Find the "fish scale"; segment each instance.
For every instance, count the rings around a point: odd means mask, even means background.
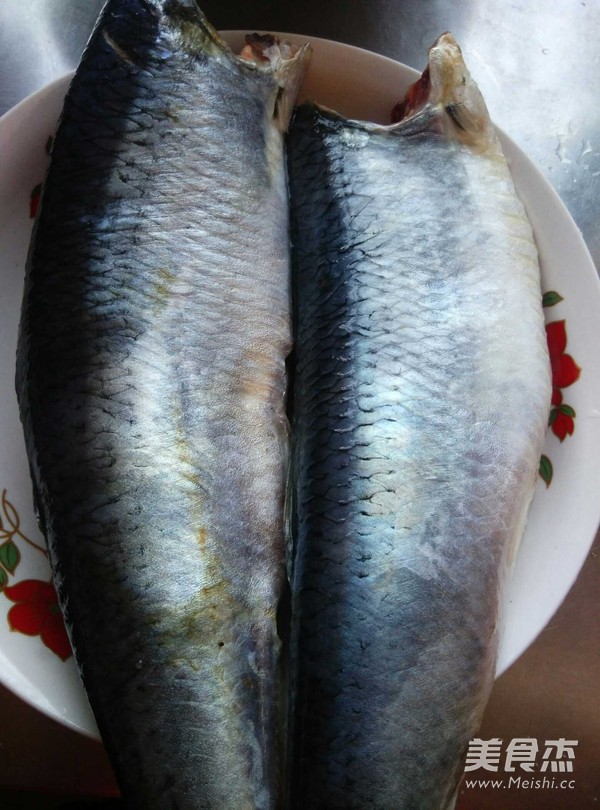
[[[389,128],[352,121],[310,105],[298,109],[289,134],[288,166],[292,205],[296,358],[291,495],[295,505],[292,586],[290,795],[292,807],[391,810],[444,810],[453,806],[468,742],[477,729],[493,679],[502,586],[522,530],[533,489],[550,400],[549,367],[544,335],[538,264],[532,234],[478,94],[452,38],[445,37],[433,48],[432,93],[471,92],[461,109],[463,128],[455,125],[441,100],[431,101],[404,121]],[[444,86],[446,69],[456,81]],[[446,66],[458,64],[456,77]]]
[[[42,527],[47,535],[54,575],[84,684],[128,806],[150,810],[240,809],[269,810],[279,805],[283,683],[276,615],[284,586],[283,498],[287,428],[285,413],[285,359],[291,344],[287,204],[280,100],[294,94],[306,62],[306,49],[272,68],[235,58],[191,0],[108,0],[67,95],[53,149],[29,256],[18,347],[17,390]]]

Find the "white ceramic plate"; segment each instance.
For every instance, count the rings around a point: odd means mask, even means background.
[[[497,672],[501,672],[527,648],[559,606],[574,581],[596,532],[600,508],[600,363],[597,348],[600,344],[600,288],[596,271],[579,232],[559,198],[525,155],[501,132],[501,138],[521,196],[531,218],[542,261],[544,291],[557,291],[563,300],[546,310],[548,321],[566,321],[567,352],[581,369],[579,380],[562,389],[562,407],[554,429],[575,428],[562,442],[549,430],[544,452],[554,471],[549,488],[540,478],[507,599],[504,632]],[[43,643],[41,635],[26,635],[9,627],[9,617],[34,629],[46,626],[46,641],[52,641],[54,606],[43,600],[44,585],[30,586],[30,593],[10,590],[25,579],[48,583],[51,574],[45,555],[26,541],[44,546],[33,516],[30,481],[13,386],[15,348],[25,260],[32,221],[29,216],[30,192],[43,179],[47,158],[44,145],[54,130],[70,76],[66,76],[22,102],[0,120],[0,375],[0,493],[7,492],[0,506],[0,567],[4,564],[9,589],[0,595],[0,680],[21,697],[59,721],[94,737],[98,734],[72,658],[65,661]],[[389,59],[345,45],[313,38],[314,55],[302,94],[349,116],[387,122],[389,112],[418,72]],[[238,47],[244,35],[232,31],[225,36],[233,47]],[[20,597],[23,607],[9,615],[16,603],[6,597],[7,592]],[[305,41],[305,37],[289,36],[294,41]],[[15,531],[17,513],[21,522]]]

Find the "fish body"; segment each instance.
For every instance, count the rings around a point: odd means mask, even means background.
[[[502,587],[522,534],[535,483],[550,401],[550,376],[541,305],[539,264],[532,234],[482,100],[451,35],[443,35],[431,50],[427,72],[409,93],[399,114],[407,117],[390,127],[353,121],[311,105],[300,107],[289,131],[289,154],[296,326],[292,482],[294,552],[292,578],[290,805],[305,809],[444,810],[453,806],[469,740],[476,733],[494,677]]]
[[[275,808],[280,792],[282,673],[277,613],[286,576],[282,509],[287,442],[285,361],[291,342],[287,194],[282,134],[307,57],[305,49],[273,66],[235,58],[191,0],[108,0],[69,91],[55,140],[29,257],[18,348],[17,390],[41,523],[47,537],[55,579],[84,683],[128,806],[146,809]]]

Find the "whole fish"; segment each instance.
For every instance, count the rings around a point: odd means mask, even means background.
[[[243,58],[234,57],[192,0],[108,0],[69,91],[54,144],[29,258],[18,349],[17,390],[40,516],[78,664],[127,806],[146,809],[273,808],[279,803],[284,692],[277,614],[285,583],[285,547],[282,510],[286,466],[285,361],[291,342],[288,216],[283,137],[308,56],[307,48],[293,49],[268,36],[250,36]]]
[[[290,804],[301,809],[439,810],[453,807],[469,740],[476,731],[492,685],[499,632],[499,600],[525,521],[535,482],[550,403],[550,376],[542,313],[538,259],[530,227],[478,89],[468,73],[454,38],[446,33],[431,48],[428,67],[396,113],[403,119],[391,126],[362,123],[310,105],[299,108],[289,133],[289,170],[294,254],[297,368],[294,385],[292,511],[295,543],[292,582]]]

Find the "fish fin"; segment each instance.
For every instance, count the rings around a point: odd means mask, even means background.
[[[312,47],[307,43],[301,46],[297,46],[287,41],[281,41],[276,35],[252,33],[245,36],[246,43],[239,58],[262,69],[270,70],[278,84],[278,88],[274,102],[273,117],[278,129],[285,132],[288,127],[299,91],[312,53]]]
[[[483,151],[497,142],[486,105],[478,86],[472,78],[465,64],[461,50],[452,34],[448,32],[439,37],[429,51],[428,64],[420,78],[408,88],[404,98],[392,111],[392,121],[396,123],[413,117],[426,108],[437,108],[444,120],[444,129],[447,135],[453,138]]]

